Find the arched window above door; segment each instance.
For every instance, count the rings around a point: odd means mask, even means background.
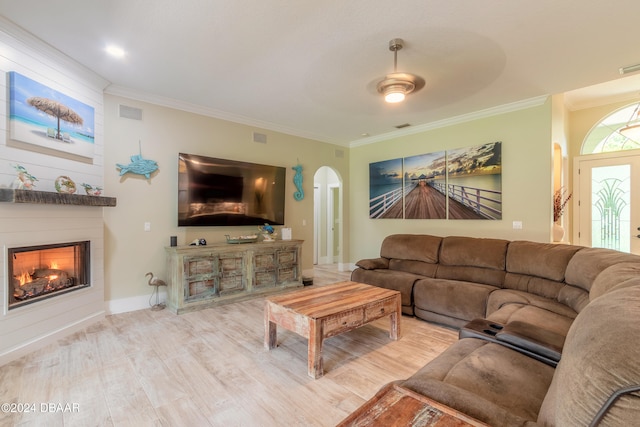
[[[636,149],[640,149],[640,102],[622,108],[614,112],[607,116],[596,125],[592,129],[586,137],[582,147],[581,154],[592,154]]]

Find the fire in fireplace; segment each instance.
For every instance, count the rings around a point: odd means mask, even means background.
[[[9,304],[10,309],[86,287],[90,286],[89,274],[90,250],[90,241],[64,243],[14,248],[8,249]]]

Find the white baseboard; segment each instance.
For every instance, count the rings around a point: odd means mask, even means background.
[[[356,269],[358,267],[354,264],[356,263],[339,263],[338,265],[339,271],[352,271]]]
[[[0,366],[1,366],[55,342],[60,339],[79,331],[105,318],[105,312],[99,312],[86,317],[56,330],[55,330],[14,347],[0,354]]]
[[[138,296],[107,301],[105,303],[105,308],[108,315],[128,312],[140,310],[144,309],[148,309],[155,304],[156,299],[155,294],[153,296],[149,295],[145,296]],[[159,299],[160,303],[165,303],[167,299],[167,295],[166,290],[161,289],[159,293]]]

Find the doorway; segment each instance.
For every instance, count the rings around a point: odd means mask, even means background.
[[[640,255],[640,217],[638,183],[640,183],[640,151],[628,151],[580,156],[575,159],[574,174],[575,192],[578,196],[574,204],[574,240],[578,245],[608,248]]]
[[[314,264],[319,265],[340,263],[342,256],[342,240],[343,236],[342,221],[342,183],[335,170],[324,165],[315,172],[314,180]]]

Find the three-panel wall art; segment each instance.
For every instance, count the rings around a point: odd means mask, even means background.
[[[493,142],[471,147],[430,153],[370,163],[369,168],[370,183],[369,218],[424,219],[479,219],[498,220],[502,218],[502,169],[501,142]]]

